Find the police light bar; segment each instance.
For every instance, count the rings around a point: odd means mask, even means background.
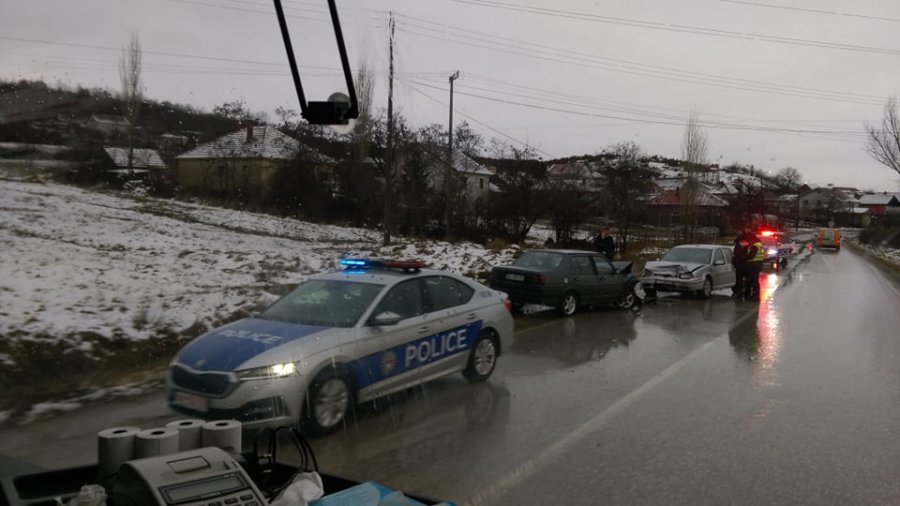
[[[382,261],[382,266],[388,268],[394,268],[407,270],[408,269],[418,269],[423,268],[429,265],[423,261],[419,260],[389,260],[387,261]]]
[[[772,230],[763,230],[759,232],[762,237],[770,237],[776,235],[776,232]]]
[[[416,270],[429,266],[426,262],[419,260],[387,260],[377,259],[355,258],[345,258],[340,260],[340,264],[348,268],[388,268],[406,270]]]

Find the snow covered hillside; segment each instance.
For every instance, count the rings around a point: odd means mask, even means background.
[[[512,259],[514,249],[492,252],[478,245],[399,240],[398,244],[381,249],[378,231],[317,224],[175,201],[132,197],[96,192],[57,184],[0,180],[0,332],[8,341],[23,340],[52,341],[91,354],[92,341],[107,339],[139,340],[166,335],[189,333],[192,327],[212,325],[273,300],[288,287],[312,274],[335,268],[340,257],[347,254],[424,258],[437,268],[445,268],[472,276]],[[0,362],[13,366],[11,356],[0,353]]]

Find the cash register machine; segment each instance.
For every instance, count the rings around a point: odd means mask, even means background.
[[[207,447],[171,455],[134,460],[123,464],[115,480],[111,500],[117,506],[144,506],[167,505],[192,506],[260,506],[268,503],[247,473],[228,453],[217,447]]]

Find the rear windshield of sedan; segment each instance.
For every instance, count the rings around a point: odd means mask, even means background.
[[[694,248],[674,248],[667,253],[661,260],[665,261],[691,263],[706,264],[710,263],[710,260],[712,251],[708,249]]]
[[[261,318],[298,324],[315,325],[331,327],[351,327],[356,324],[384,286],[378,284],[332,280],[317,280],[307,281],[263,311],[258,317]]]
[[[527,252],[517,259],[512,265],[519,267],[540,270],[555,270],[562,262],[565,256],[559,253],[545,252]]]

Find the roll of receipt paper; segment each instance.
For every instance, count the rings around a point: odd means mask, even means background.
[[[103,430],[98,433],[98,479],[104,479],[115,473],[122,464],[134,458],[135,450],[135,437],[142,429],[135,427],[114,427]]]
[[[241,422],[230,420],[210,421],[203,425],[202,434],[202,447],[214,446],[222,448],[229,447],[237,452],[241,452]]]
[[[135,436],[135,458],[143,458],[172,454],[178,452],[179,438],[179,433],[177,429],[165,428],[155,428],[142,431]]]
[[[170,422],[165,426],[170,429],[174,429],[179,431],[179,437],[178,452],[201,448],[202,438],[202,427],[207,422],[197,419],[184,419]]]

